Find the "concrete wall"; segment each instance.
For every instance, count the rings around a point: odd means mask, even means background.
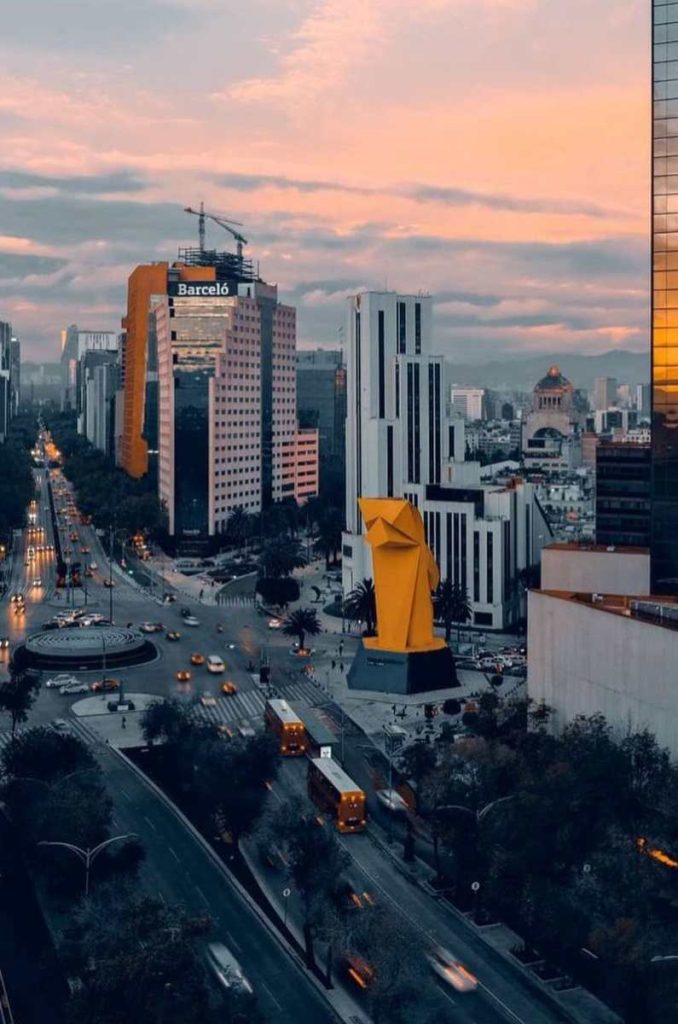
[[[556,590],[590,594],[594,593],[642,596],[650,594],[650,569],[649,552],[630,552],[598,550],[591,548],[559,547],[555,545],[545,547],[542,552],[542,564],[541,587],[546,590]]]
[[[579,714],[588,715],[601,712],[619,734],[646,728],[655,735],[660,745],[668,748],[672,756],[678,759],[678,691],[675,680],[675,668],[678,658],[678,632],[538,591],[531,591],[528,604],[528,647],[529,651],[528,694],[534,701],[545,703],[556,710],[551,726],[558,732]]]

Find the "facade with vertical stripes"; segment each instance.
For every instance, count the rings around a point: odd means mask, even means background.
[[[505,628],[525,614],[521,571],[539,562],[541,547],[551,536],[531,485],[518,478],[495,485],[481,483],[479,463],[465,461],[465,422],[445,401],[445,368],[443,356],[435,353],[432,340],[432,300],[430,296],[367,292],[349,299],[347,339],[346,530],[343,539],[343,587],[346,594],[362,579],[372,575],[370,549],[364,542],[358,503],[360,497],[405,497],[422,513],[428,543],[440,568],[441,577],[460,584],[468,596],[475,625],[495,629]]]

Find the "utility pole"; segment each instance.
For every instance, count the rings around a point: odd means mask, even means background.
[[[114,532],[113,525],[111,522],[109,534],[109,619],[112,625],[113,621],[113,576],[112,572],[113,562],[113,546]]]

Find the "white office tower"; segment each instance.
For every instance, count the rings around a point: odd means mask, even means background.
[[[473,625],[503,630],[524,615],[525,605],[521,576],[523,570],[539,562],[541,546],[550,540],[550,532],[531,485],[518,477],[481,485],[479,463],[464,461],[465,419],[445,404],[444,357],[432,353],[432,300],[430,296],[366,292],[350,298],[347,325],[346,530],[343,540],[343,586],[345,595],[363,578],[372,576],[371,553],[365,541],[358,503],[359,497],[404,497],[420,509],[428,540],[442,575],[465,588],[473,613]]]

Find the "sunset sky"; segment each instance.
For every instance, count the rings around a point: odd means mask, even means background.
[[[649,172],[649,0],[155,0],[24,0],[3,7],[0,55],[0,319],[11,320],[24,345],[24,358],[57,360],[59,328],[73,322],[90,329],[119,328],[127,275],[137,263],[176,257],[177,246],[197,240],[197,223],[181,209],[198,205],[241,221],[264,278],[279,285],[281,299],[297,305],[300,346],[336,345],[346,295],[365,287],[433,292],[438,348],[467,363],[515,353],[647,348],[647,227]],[[210,246],[228,244],[228,236],[215,226],[207,231]]]

